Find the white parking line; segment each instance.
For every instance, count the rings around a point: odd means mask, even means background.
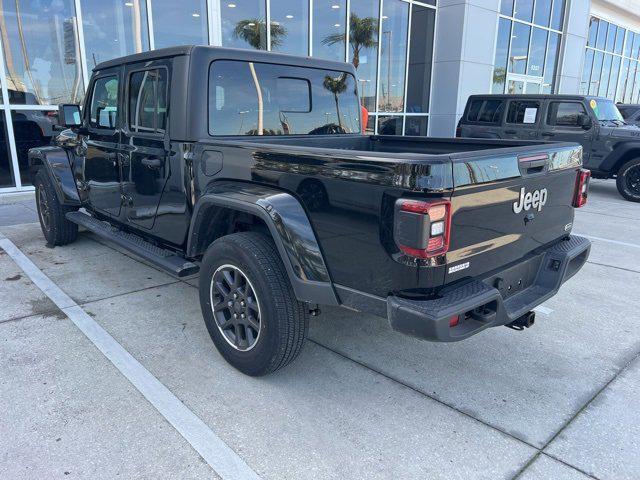
[[[199,418],[190,410],[165,386],[126,350],[105,330],[96,322],[72,299],[54,283],[26,256],[8,239],[0,233],[0,246],[24,272],[65,314],[83,333],[183,437],[202,457],[223,480],[260,480],[259,476]]]
[[[640,244],[637,244],[619,241],[600,237],[594,236],[589,235],[581,233],[577,233],[577,235],[598,241],[608,242],[609,243],[626,246],[636,248],[640,248]]]

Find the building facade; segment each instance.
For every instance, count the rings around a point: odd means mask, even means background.
[[[32,189],[26,169],[28,148],[49,143],[54,131],[58,103],[81,103],[92,68],[103,60],[152,49],[185,44],[207,44],[241,48],[252,48],[352,62],[357,68],[360,94],[369,113],[368,131],[379,134],[452,136],[469,94],[493,92],[532,93],[589,93],[627,102],[640,101],[640,0],[214,0],[0,0],[0,194]]]

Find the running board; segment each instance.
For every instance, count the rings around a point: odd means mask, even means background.
[[[83,227],[101,237],[112,242],[161,269],[178,277],[183,277],[198,273],[199,266],[177,255],[172,251],[164,249],[153,244],[134,234],[122,231],[107,222],[99,220],[91,216],[78,211],[74,211],[66,213],[66,218],[70,221],[78,225]]]

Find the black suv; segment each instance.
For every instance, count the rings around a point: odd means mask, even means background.
[[[579,142],[583,147],[583,162],[595,178],[616,178],[618,191],[628,201],[640,202],[640,128],[627,122],[613,102],[607,98],[573,95],[526,95],[474,95],[469,97],[464,113],[458,124],[457,136],[461,137],[563,141]]]

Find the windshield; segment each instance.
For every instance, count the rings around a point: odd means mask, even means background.
[[[624,121],[622,116],[613,101],[604,99],[592,99],[588,102],[591,109],[592,109],[598,120],[603,121]]]

